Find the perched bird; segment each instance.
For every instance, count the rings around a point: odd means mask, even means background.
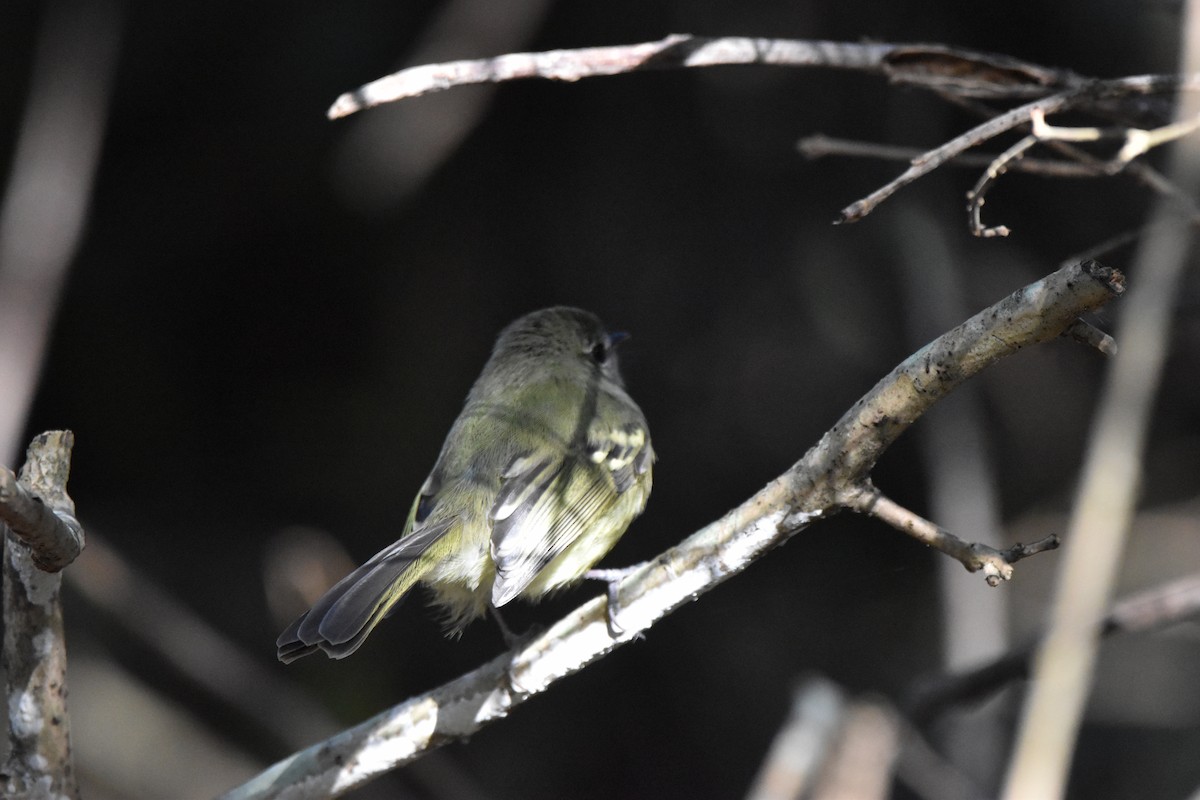
[[[434,466],[414,502],[401,537],[336,584],[277,639],[278,657],[286,663],[320,649],[334,659],[355,652],[372,630],[418,582],[430,588],[435,603],[444,609],[448,632],[457,633],[470,621],[519,597],[534,600],[580,579],[611,549],[646,504],[651,489],[654,455],[644,415],[624,389],[614,349],[625,334],[608,334],[595,314],[569,307],[555,307],[527,314],[505,328],[450,431]]]

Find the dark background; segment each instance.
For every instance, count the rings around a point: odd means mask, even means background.
[[[329,122],[323,112],[338,94],[408,64],[517,51],[639,42],[676,32],[843,40],[942,41],[1105,77],[1173,70],[1181,8],[1173,2],[855,3],[850,2],[484,4],[458,18],[438,2],[141,3],[119,6],[120,49],[90,218],[64,292],[27,433],[66,426],[78,436],[70,489],[85,525],[282,681],[301,685],[347,725],[461,674],[501,650],[491,623],[476,623],[459,641],[446,640],[419,600],[404,605],[350,660],[274,663],[274,637],[300,605],[284,591],[269,609],[266,577],[303,530],[345,547],[325,562],[336,577],[392,540],[500,326],[526,311],[558,302],[583,306],[634,337],[621,350],[625,380],[649,419],[659,459],[650,507],[604,563],[618,566],[649,558],[726,511],[790,465],[882,374],[945,326],[930,320],[944,282],[913,286],[924,253],[948,259],[962,292],[962,319],[1145,216],[1151,197],[1129,178],[1064,181],[1010,174],[994,189],[984,217],[1014,229],[1009,239],[975,240],[967,231],[963,197],[979,173],[947,168],[906,189],[858,225],[831,226],[840,209],[902,170],[896,163],[799,157],[796,139],[814,133],[930,148],[974,122],[932,96],[859,74],[753,66],[466,88]],[[361,796],[578,798],[742,796],[787,711],[796,680],[818,671],[856,692],[900,698],[942,662],[937,556],[882,524],[843,516],[821,523],[624,648],[438,758],[444,773],[403,774]],[[76,754],[91,797],[209,795],[291,751],[187,681],[140,638],[136,612],[116,615],[69,591],[66,605],[71,651],[94,678],[72,684]],[[1104,362],[1094,351],[1058,341],[1018,355],[982,376],[960,400],[978,408],[1006,534],[1068,510]],[[1103,690],[1083,735],[1073,797],[1185,797],[1200,781],[1199,643],[1178,630],[1154,687],[1141,682],[1153,638],[1112,678],[1113,694],[1150,693],[1129,715],[1105,713]],[[1200,462],[1195,281],[1189,278],[1152,433],[1144,504],[1175,519],[1184,554],[1165,570],[1196,570],[1195,466]],[[10,163],[44,6],[12,2],[0,33],[0,170]],[[98,741],[165,765],[183,737],[173,720],[189,719],[204,740],[237,753],[245,771],[208,769],[197,744],[179,768],[175,790],[123,783],[104,772]],[[916,440],[939,408],[883,457],[874,479],[893,499],[927,513],[928,475]],[[118,702],[89,727],[85,714],[110,684],[95,675],[117,675],[168,710],[158,739],[134,738],[150,715]],[[1021,598],[1020,631],[1040,624],[1058,559],[1052,553],[997,591]],[[511,624],[547,623],[598,591],[587,585],[539,607],[514,609]],[[1173,715],[1149,712],[1170,691]],[[1104,257],[1127,270],[1128,249]],[[1113,329],[1119,304],[1097,321]]]

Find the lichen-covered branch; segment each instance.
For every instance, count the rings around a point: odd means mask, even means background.
[[[1100,307],[1124,291],[1124,277],[1121,273],[1092,261],[1069,265],[1017,291],[917,351],[886,376],[845,415],[817,446],[822,448],[828,439],[838,442],[839,461],[825,465],[844,480],[838,491],[851,492],[859,487],[885,448],[936,402],[986,366],[1029,345],[1054,339],[1068,329],[1079,315]]]
[[[1059,336],[1081,314],[1094,310],[1121,293],[1121,274],[1090,262],[1066,267],[1002,300],[918,351],[877,384],[800,461],[745,502],[653,560],[634,568],[619,586],[619,636],[609,633],[604,597],[597,597],[565,616],[543,634],[445,686],[408,701],[334,737],[294,755],[224,796],[226,800],[257,798],[308,798],[335,796],[444,743],[467,736],[619,646],[636,639],[661,618],[745,569],[748,565],[816,520],[845,508],[855,487],[861,487],[880,454],[928,408],[978,371],[1021,348]]]
[[[0,467],[0,522],[6,525],[10,533],[28,547],[34,564],[45,572],[57,572],[72,562],[81,553],[84,543],[83,529],[72,513],[64,507],[55,508],[48,505],[21,483],[13,473],[4,467]],[[66,474],[44,476],[49,485],[65,486]],[[68,469],[70,462],[51,462],[42,465],[49,469]]]
[[[8,717],[9,754],[0,779],[1,795],[10,798],[76,797],[78,793],[72,766],[69,717],[67,711],[66,655],[60,599],[61,573],[44,571],[35,565],[33,551],[1,526],[4,531],[3,586],[3,660]],[[14,497],[20,510],[28,511],[31,496],[34,510],[44,504],[45,515],[16,513],[18,521],[42,522],[47,518],[74,520],[74,505],[65,490],[74,436],[67,430],[40,434],[31,443]],[[74,524],[82,544],[82,530]]]

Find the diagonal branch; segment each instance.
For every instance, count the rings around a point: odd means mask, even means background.
[[[574,610],[541,635],[448,684],[384,712],[359,725],[281,761],[250,782],[226,794],[224,799],[334,797],[445,743],[466,737],[486,724],[506,716],[516,706],[624,644],[637,639],[658,620],[745,569],[749,564],[815,521],[843,509],[886,448],[938,400],[989,365],[1024,347],[1058,337],[1079,315],[1099,308],[1124,290],[1121,273],[1089,262],[1066,267],[1020,290],[927,345],[897,367],[866,394],[795,465],[736,508],[651,561],[632,569],[619,587],[621,635],[609,635],[604,597],[597,597]]]
[[[987,583],[994,587],[1013,576],[1013,563],[1044,551],[1056,549],[1061,542],[1055,534],[1028,545],[1017,544],[1003,551],[979,542],[968,543],[937,524],[923,518],[893,501],[868,484],[848,492],[845,501],[852,510],[873,516],[912,536],[922,542],[959,561],[970,572],[983,571]]]

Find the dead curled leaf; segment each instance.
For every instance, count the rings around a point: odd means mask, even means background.
[[[1081,79],[1068,71],[1050,69],[1005,56],[961,51],[936,45],[906,45],[895,48],[883,59],[883,71],[892,82],[912,84],[941,89],[969,97],[1036,97],[1076,85]]]

